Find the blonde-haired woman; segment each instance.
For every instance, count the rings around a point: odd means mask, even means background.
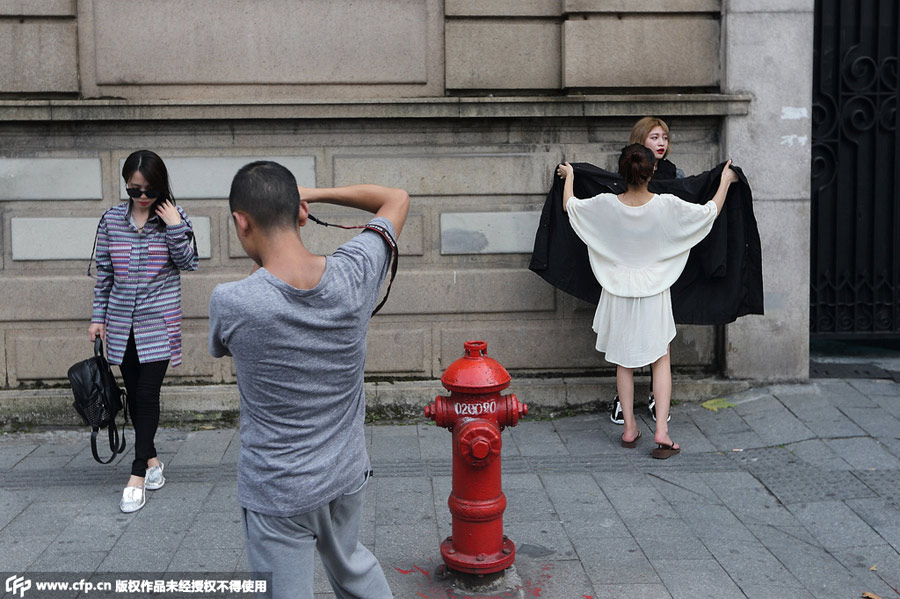
[[[660,118],[648,116],[639,120],[633,127],[630,135],[629,144],[639,143],[650,149],[657,161],[654,176],[657,180],[664,179],[683,178],[685,173],[667,158],[671,149],[669,138],[670,134],[668,125]]]

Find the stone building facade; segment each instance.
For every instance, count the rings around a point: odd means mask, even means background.
[[[185,360],[168,381],[217,383],[234,381],[230,362],[208,357],[207,300],[215,284],[245,276],[251,265],[237,242],[225,200],[235,170],[250,160],[270,157],[287,165],[303,185],[327,186],[369,182],[405,188],[414,201],[401,241],[401,265],[390,300],[370,326],[367,371],[374,379],[434,379],[461,353],[464,339],[484,338],[493,356],[515,373],[557,376],[611,372],[593,348],[592,307],[553,289],[527,269],[537,218],[557,162],[589,161],[610,169],[635,119],[650,113],[666,119],[672,129],[672,160],[691,175],[730,157],[750,175],[763,245],[766,315],[747,317],[727,327],[681,327],[673,349],[673,364],[682,371],[761,380],[798,380],[807,377],[812,0],[267,0],[251,3],[234,0],[0,0],[0,387],[13,388],[63,382],[67,366],[86,355],[93,280],[85,276],[96,224],[104,209],[125,199],[120,167],[129,152],[143,147],[159,152],[169,165],[175,197],[195,222],[201,257],[199,271],[183,275]],[[313,224],[301,233],[315,252],[330,252],[348,236]],[[315,216],[344,224],[365,222],[365,215],[316,205]]]

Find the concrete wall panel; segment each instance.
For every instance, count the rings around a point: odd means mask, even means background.
[[[20,20],[0,20],[0,89],[4,92],[36,92],[73,93],[79,90],[77,54],[77,26],[74,20],[28,18]]]
[[[610,88],[713,87],[719,84],[719,21],[711,16],[691,15],[673,19],[662,16],[625,16],[612,15],[565,21],[563,42],[564,52],[563,86],[569,88]]]
[[[90,258],[99,219],[94,217],[84,218],[37,218],[13,217],[10,222],[12,253],[12,260],[86,260]],[[197,240],[198,254],[201,259],[208,259],[211,255],[210,217],[190,216]]]
[[[87,260],[90,256],[93,242],[99,219],[94,217],[80,218],[31,218],[15,217],[10,220],[10,232],[13,260],[29,260],[80,259]]]
[[[561,60],[560,27],[557,21],[511,21],[503,19],[448,21],[445,28],[446,88],[451,89],[559,89],[561,84],[560,65]]]
[[[440,218],[441,238],[441,254],[472,254],[531,253],[534,245],[534,239],[541,213],[537,210],[527,212],[492,212],[442,213]]]
[[[97,158],[0,158],[0,200],[93,200],[102,198],[101,161]]]
[[[162,156],[168,170],[172,192],[177,201],[184,199],[227,199],[230,192],[232,180],[240,168],[249,163],[262,160],[274,161],[289,169],[297,180],[298,186],[315,187],[315,158],[311,156],[214,156],[176,157]],[[124,200],[128,197],[125,191],[125,181],[120,178],[120,199]],[[119,162],[119,174],[124,163],[123,157]]]

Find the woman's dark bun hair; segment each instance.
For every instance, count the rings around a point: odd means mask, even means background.
[[[618,171],[627,185],[641,185],[645,183],[652,177],[656,160],[651,150],[643,145],[638,143],[634,143],[623,148],[619,160],[618,167]]]
[[[167,169],[162,159],[155,153],[149,150],[140,150],[134,152],[127,157],[123,165],[122,176],[127,186],[134,173],[139,171],[147,181],[149,188],[160,191],[160,195],[152,208],[161,202],[168,200],[175,201],[171,191]]]

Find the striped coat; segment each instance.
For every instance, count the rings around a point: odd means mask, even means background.
[[[177,208],[184,222],[174,227],[165,226],[157,215],[152,215],[140,233],[131,220],[129,201],[106,210],[98,226],[96,256],[97,279],[94,289],[92,323],[105,324],[108,361],[113,364],[121,364],[132,327],[140,363],[169,360],[172,366],[178,366],[182,360],[181,323],[182,319],[180,270],[197,270],[198,256],[191,222],[181,208]]]

